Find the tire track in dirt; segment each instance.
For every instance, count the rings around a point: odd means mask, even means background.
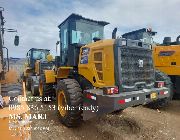
[[[151,139],[164,140],[176,140],[180,139],[179,133],[180,131],[180,101],[173,101],[168,108],[162,109],[160,114],[158,111],[146,108],[141,106],[133,108],[129,108],[125,110],[121,113],[115,115],[109,114],[83,122],[81,126],[74,128],[68,128],[62,125],[60,122],[56,111],[51,110],[43,110],[39,111],[31,110],[31,113],[47,113],[47,120],[33,120],[32,127],[40,126],[44,126],[49,127],[50,130],[39,131],[39,130],[32,131],[32,140],[91,140],[132,140],[136,139],[141,140]],[[28,104],[35,104],[41,107],[42,103],[38,102],[33,101]],[[54,106],[55,101],[49,104]]]

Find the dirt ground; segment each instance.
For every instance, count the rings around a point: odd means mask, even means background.
[[[80,127],[74,128],[68,128],[62,125],[59,121],[57,116],[57,112],[53,110],[37,110],[31,109],[31,113],[47,113],[47,120],[37,120],[33,119],[32,124],[32,128],[39,127],[43,127],[50,128],[45,130],[37,129],[32,131],[32,140],[97,140],[135,140],[133,139],[142,140],[147,140],[151,139],[162,140],[180,140],[180,100],[173,100],[169,106],[159,111],[146,108],[142,106],[135,107],[133,108],[129,108],[125,110],[121,113],[114,115],[111,114],[102,116],[102,117],[92,119],[84,122]],[[29,102],[29,105],[35,104],[39,106],[44,105],[40,102]],[[52,105],[55,103],[53,102],[48,105]]]

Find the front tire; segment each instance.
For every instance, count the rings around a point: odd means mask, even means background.
[[[49,102],[48,98],[49,99],[51,100],[55,93],[55,91],[53,87],[53,84],[46,83],[46,79],[44,74],[43,73],[40,77],[39,84],[39,94],[42,98],[42,102],[44,103],[48,103]]]
[[[32,78],[31,85],[31,92],[33,96],[38,96],[39,94],[39,89],[38,85],[36,85],[34,80]]]
[[[81,108],[83,104],[83,98],[82,91],[78,82],[74,79],[64,79],[59,81],[58,80],[57,93],[56,98],[57,106],[58,110],[57,110],[61,123],[68,127],[72,127],[80,125],[82,121],[82,112]]]

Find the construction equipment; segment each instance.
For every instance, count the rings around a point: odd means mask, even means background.
[[[4,23],[5,23],[3,15],[4,8],[0,7],[0,133],[1,139],[6,140],[12,140],[29,139],[31,138],[31,134],[29,129],[27,129],[30,125],[30,121],[28,117],[25,117],[26,114],[29,114],[29,110],[27,105],[25,101],[17,100],[20,98],[26,98],[22,86],[22,84],[17,82],[16,75],[17,74],[13,71],[9,70],[9,63],[6,64],[5,62],[8,61],[8,50],[4,45],[4,32],[6,31],[13,32],[17,32],[13,29],[8,29],[4,28]],[[16,47],[19,43],[19,38],[16,34],[14,44]],[[6,52],[3,50],[6,49],[7,55],[6,60],[3,53]]]
[[[154,62],[156,69],[157,69],[163,72],[168,75],[173,83],[174,89],[174,97],[180,97],[180,62],[180,36],[178,36],[175,42],[173,42],[171,41],[171,37],[165,37],[162,44],[157,44],[157,45],[153,47],[153,52]]]
[[[180,89],[178,85],[180,84],[180,67],[179,69],[180,61],[180,42],[179,40],[180,36],[178,36],[175,42],[171,42],[171,38],[169,37],[165,37],[162,44],[155,43],[153,40],[153,36],[154,36],[158,33],[151,30],[153,29],[147,29],[145,28],[138,30],[127,33],[122,36],[123,37],[131,39],[141,40],[145,42],[153,44],[151,46],[153,53],[154,65],[156,69],[156,76],[157,74],[160,80],[165,79],[166,83],[166,85],[172,90],[170,98],[174,97],[172,96],[174,95],[178,96],[178,92],[180,95]],[[173,85],[169,83],[171,83],[172,81]],[[168,74],[169,78],[167,76]]]
[[[151,108],[160,108],[168,105],[173,96],[174,92],[173,91],[173,85],[171,79],[164,73],[156,69],[155,72],[155,76],[157,81],[164,81],[165,83],[165,88],[166,86],[169,90],[170,96],[167,98],[157,100],[148,104],[147,106]],[[141,40],[141,41],[146,43],[150,45],[151,46],[149,46],[152,51],[155,44],[155,42],[153,40],[153,36],[154,36],[158,33],[154,31],[153,32],[151,28],[143,28],[138,30],[137,30],[123,34],[122,37],[128,39]]]
[[[159,99],[164,99],[169,97],[169,89],[164,86],[164,81],[156,81],[152,58],[152,52],[149,48],[149,44],[143,42],[138,40],[133,40],[121,38],[116,38],[116,33],[117,29],[114,30],[112,35],[113,39],[109,39],[103,40],[104,26],[108,24],[107,22],[88,19],[76,14],[72,14],[58,26],[60,30],[60,56],[55,57],[56,70],[44,70],[43,87],[52,82],[56,87],[56,93],[57,111],[61,122],[68,127],[76,126],[80,124],[82,120],[86,120],[96,116],[98,116],[118,110],[121,110],[133,106],[150,103]],[[45,88],[41,88],[40,90],[44,89],[44,97],[49,97],[51,93],[46,92]]]
[[[42,49],[32,48],[27,52],[26,58],[27,56],[27,61],[24,72],[23,76],[24,82],[25,80],[27,90],[31,91],[34,96],[40,95],[39,94],[39,76],[44,73],[42,72],[46,69],[52,69],[53,65],[54,65],[52,55],[50,55],[50,50],[46,49]]]

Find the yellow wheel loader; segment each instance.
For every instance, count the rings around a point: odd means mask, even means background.
[[[31,139],[31,131],[29,130],[30,126],[30,122],[29,118],[24,116],[29,114],[29,110],[27,105],[25,101],[23,100],[18,100],[21,98],[26,98],[25,93],[23,89],[22,83],[18,83],[17,76],[15,71],[9,70],[9,63],[5,63],[8,61],[8,50],[4,45],[4,32],[7,31],[14,32],[13,29],[5,30],[4,25],[5,21],[4,20],[3,13],[4,9],[0,6],[0,139],[5,140],[14,140]],[[15,46],[18,46],[19,42],[19,37],[15,35],[15,39],[14,42]],[[5,60],[5,56],[4,52],[7,52],[7,56]],[[6,49],[6,51],[3,50]]]
[[[50,55],[50,50],[44,49],[31,48],[27,53],[26,58],[27,56],[27,64],[26,62],[25,67],[23,75],[23,80],[26,84],[26,88],[27,90],[32,92],[32,95],[37,96],[39,95],[42,96],[42,94],[41,90],[39,92],[39,84],[41,88],[40,77],[43,77],[40,75],[43,75],[45,69],[50,70],[52,69],[54,65],[52,55]],[[50,89],[52,93],[53,90],[54,89]]]
[[[170,96],[166,98],[157,100],[148,104],[147,106],[151,108],[159,108],[167,106],[172,99],[174,93],[173,90],[173,84],[171,80],[168,76],[169,75],[167,75],[161,71],[160,71],[157,69],[155,69],[155,77],[157,81],[164,81],[165,83],[165,88],[166,86],[169,90]],[[136,40],[140,40],[145,43],[149,44],[150,49],[153,51],[153,55],[154,53],[153,48],[155,44],[153,40],[153,36],[155,36],[157,32],[152,31],[152,29],[150,28],[144,28],[137,30],[126,33],[122,35],[123,38]],[[156,60],[153,60],[153,64],[154,62]]]
[[[162,44],[157,44],[157,45],[153,47],[153,52],[154,62],[156,69],[157,69],[163,72],[168,75],[173,83],[174,89],[174,96],[179,97],[180,97],[180,36],[178,36],[174,42],[171,41],[171,37],[165,37]]]
[[[112,34],[112,39],[104,39],[104,26],[110,23],[103,21],[97,21],[80,16],[76,14],[72,14],[59,25],[60,32],[60,56],[55,56],[55,70],[45,70],[43,79],[46,84],[52,83],[56,88],[56,100],[57,104],[56,108],[61,122],[68,127],[72,127],[81,124],[82,120],[87,120],[91,118],[116,111],[125,109],[125,108],[144,104],[148,104],[158,100],[167,98],[170,96],[169,89],[164,86],[164,81],[156,80],[155,74],[155,70],[153,66],[152,55],[152,51],[150,48],[150,44],[137,40],[121,38],[116,38],[116,33],[117,29],[114,30]],[[44,90],[45,97],[47,98],[52,95]],[[46,86],[43,83],[42,86]]]
[[[170,99],[171,99],[176,96],[179,96],[180,94],[180,87],[177,85],[180,85],[180,41],[180,36],[178,36],[174,42],[171,41],[171,37],[165,37],[162,44],[160,44],[153,42],[153,36],[155,36],[157,32],[152,31],[151,29],[146,29],[144,28],[139,30],[133,31],[129,33],[124,34],[123,37],[131,39],[141,40],[144,42],[152,44],[151,47],[153,51],[153,59],[154,65],[156,69],[156,77],[160,80],[164,80],[166,84],[166,86],[170,88],[172,92],[171,91]]]

